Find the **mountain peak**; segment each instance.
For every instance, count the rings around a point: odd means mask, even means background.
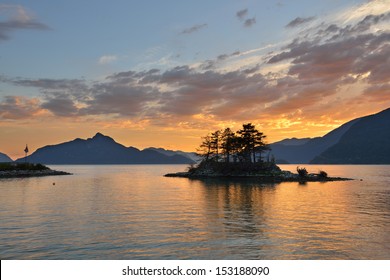
[[[92,138],[88,138],[87,141],[93,143],[116,143],[114,139],[99,132],[97,132]]]
[[[0,162],[11,162],[13,161],[10,157],[5,154],[0,152]]]
[[[95,140],[107,140],[114,141],[114,139],[108,136],[101,134],[103,133],[98,132],[91,138],[88,139]]]
[[[94,135],[92,139],[97,138],[106,137],[108,137],[99,132],[98,131],[95,135],[95,137]]]

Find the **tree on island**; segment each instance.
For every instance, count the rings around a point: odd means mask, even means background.
[[[262,151],[269,150],[269,146],[265,144],[264,139],[266,136],[261,132],[256,129],[255,126],[250,123],[246,123],[248,124],[243,124],[243,128],[237,132],[241,140],[242,148],[244,157],[246,162],[251,162],[256,163],[257,157],[260,162],[262,161],[261,156]]]
[[[235,154],[237,152],[236,150],[237,146],[236,141],[237,143],[237,138],[235,134],[230,128],[226,128],[221,134],[221,150],[224,156],[225,162],[230,162],[231,155]]]
[[[201,157],[203,161],[209,161],[212,157],[213,154],[212,149],[212,140],[210,135],[206,135],[208,136],[202,137],[203,140],[201,144],[197,150],[197,152],[196,154]]]
[[[262,152],[270,149],[268,145],[264,141],[266,137],[263,133],[256,129],[255,125],[249,123],[243,124],[243,128],[234,133],[229,127],[224,130],[218,130],[202,138],[203,140],[200,146],[197,150],[199,156],[205,161],[224,162],[228,163],[232,161],[235,162],[250,162],[254,163],[258,162],[262,162]]]
[[[265,140],[266,136],[261,132],[251,123],[245,123],[238,132],[234,132],[229,128],[213,132],[202,138],[202,142],[197,151],[198,156],[202,157],[202,160],[197,167],[191,167],[190,170],[213,170],[209,172],[233,173],[244,172],[255,172],[266,169],[271,169],[275,167],[274,162],[264,162],[262,156],[263,152],[270,149]]]
[[[297,167],[297,174],[287,171],[282,171],[275,163],[275,158],[268,154],[267,161],[263,160],[262,155],[265,151],[270,150],[269,146],[265,142],[266,135],[258,130],[252,123],[247,123],[242,125],[243,128],[234,133],[229,127],[223,130],[218,130],[203,137],[197,153],[202,159],[197,165],[191,165],[186,172],[182,172],[167,174],[165,176],[170,177],[205,178],[231,177],[242,178],[258,178],[267,182],[306,182],[351,180],[347,178],[333,177],[329,177],[326,171],[321,171],[317,174],[310,173],[304,168]]]

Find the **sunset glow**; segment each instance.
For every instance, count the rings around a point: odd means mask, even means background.
[[[295,136],[300,138],[321,136],[351,119],[375,113],[390,107],[390,6],[388,0],[360,1],[232,1],[168,1],[119,1],[114,4],[95,2],[82,3],[71,0],[60,4],[49,1],[10,1],[0,6],[0,151],[15,159],[24,156],[24,148],[27,142],[31,152],[42,146],[93,136],[97,131],[110,136],[123,145],[144,148],[153,146],[176,150],[194,151],[200,142],[200,137],[211,131],[228,127],[237,130],[244,122],[251,122],[267,135],[268,143]]]

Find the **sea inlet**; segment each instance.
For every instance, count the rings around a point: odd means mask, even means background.
[[[185,171],[186,165],[64,165],[48,167],[69,172],[72,176],[58,176],[0,179],[0,259],[298,259],[390,259],[390,166],[340,165],[304,165],[310,173],[325,169],[330,176],[354,178],[354,181],[263,183],[254,179],[196,179],[163,177],[164,174]],[[295,171],[297,165],[280,165],[283,170]]]

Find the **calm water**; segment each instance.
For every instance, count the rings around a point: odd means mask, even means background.
[[[296,183],[260,184],[255,180],[247,181],[195,180],[161,177],[165,173],[185,170],[186,166],[178,165],[112,165],[108,166],[51,166],[56,169],[73,172],[74,176],[64,176],[0,180],[0,259],[7,259],[390,259],[390,166],[305,166],[311,171],[326,170],[329,175],[358,178],[354,181],[300,184]],[[294,170],[296,165],[281,165],[282,169]]]

